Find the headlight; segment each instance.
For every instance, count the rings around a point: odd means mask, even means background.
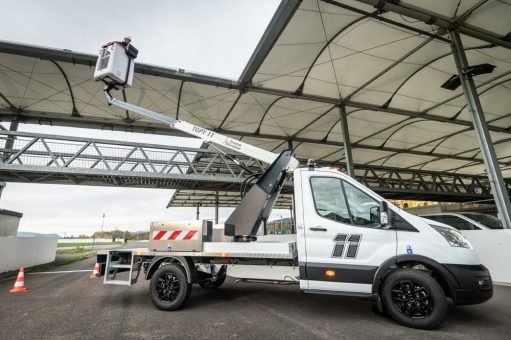
[[[464,238],[462,234],[455,230],[448,228],[435,225],[431,225],[432,227],[444,237],[451,246],[456,247],[467,248],[472,249],[472,246],[468,240]]]

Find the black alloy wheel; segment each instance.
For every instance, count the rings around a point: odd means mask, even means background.
[[[392,299],[395,307],[402,313],[414,319],[418,319],[428,317],[433,310],[434,306],[428,290],[420,283],[409,280],[395,282],[392,292]]]
[[[443,321],[447,315],[448,307],[446,296],[444,291],[440,285],[435,279],[430,272],[422,270],[410,268],[399,268],[390,273],[384,280],[380,293],[380,297],[385,311],[396,321],[404,326],[421,329],[433,329],[438,327]]]
[[[179,309],[187,301],[191,294],[192,284],[188,282],[185,269],[177,264],[164,264],[153,273],[150,284],[150,288],[151,298],[155,306],[162,310],[170,311]]]
[[[156,285],[156,292],[160,300],[168,302],[171,302],[175,300],[179,292],[180,288],[180,284],[178,279],[175,274],[171,272],[162,273],[158,278]]]

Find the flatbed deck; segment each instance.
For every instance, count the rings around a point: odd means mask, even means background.
[[[256,242],[203,242],[203,251],[197,252],[171,251],[156,251],[145,248],[121,249],[117,251],[128,252],[132,252],[136,256],[176,256],[199,257],[232,258],[254,258],[277,259],[293,259],[296,248],[296,242],[291,241],[283,242]],[[107,255],[109,252],[118,250],[98,250],[97,255]]]

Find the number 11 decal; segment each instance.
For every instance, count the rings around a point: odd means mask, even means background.
[[[356,259],[358,251],[362,236],[361,234],[338,234],[333,238],[334,244],[334,248],[332,253],[332,257],[337,258]]]

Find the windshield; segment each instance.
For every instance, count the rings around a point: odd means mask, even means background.
[[[461,215],[463,215],[475,221],[480,223],[485,226],[491,229],[503,229],[502,223],[501,223],[499,219],[493,216],[490,215],[480,214],[464,213]]]

